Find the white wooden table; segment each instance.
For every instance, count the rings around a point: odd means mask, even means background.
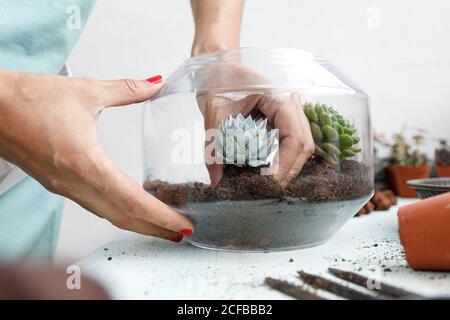
[[[440,272],[420,272],[411,270],[407,265],[403,255],[397,232],[397,206],[388,211],[374,212],[367,216],[352,219],[326,244],[313,248],[293,251],[269,253],[241,253],[221,252],[196,248],[186,243],[176,244],[148,237],[128,233],[98,249],[78,262],[83,272],[99,280],[105,287],[113,298],[122,299],[287,299],[288,297],[267,287],[264,283],[265,276],[288,280],[300,284],[296,271],[303,270],[314,273],[325,274],[328,267],[336,267],[351,271],[358,271],[364,274],[379,277],[385,281],[425,295],[450,294],[450,273]],[[412,201],[401,199],[399,203],[404,204]]]

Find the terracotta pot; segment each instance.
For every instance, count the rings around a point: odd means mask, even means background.
[[[413,179],[419,179],[428,178],[430,174],[431,170],[431,166],[427,164],[420,166],[415,167],[413,166],[408,166],[390,165],[387,167],[387,171],[389,178],[390,185],[396,195],[401,196],[399,197],[413,198],[417,197],[415,190],[414,190],[407,186],[406,181]]]
[[[433,270],[450,270],[450,192],[415,203],[401,207],[398,212],[398,218],[400,238],[405,250],[406,259],[409,265],[414,269]]]
[[[450,165],[436,165],[436,173],[438,177],[450,177]]]

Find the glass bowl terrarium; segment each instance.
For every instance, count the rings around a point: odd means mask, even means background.
[[[247,48],[219,52],[188,59],[169,77],[158,95],[144,105],[144,188],[153,195],[190,219],[195,227],[195,233],[187,240],[192,244],[204,248],[249,251],[289,250],[317,245],[329,240],[373,195],[372,137],[368,96],[364,92],[322,58],[309,53],[293,49],[269,49]],[[303,120],[301,128],[313,137],[315,150],[298,173],[284,184],[273,177],[282,156],[283,132],[297,116]],[[290,112],[284,121],[276,121],[274,114]]]

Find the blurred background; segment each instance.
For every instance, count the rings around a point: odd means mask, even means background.
[[[371,98],[374,129],[389,136],[401,130],[404,125],[426,129],[426,149],[433,150],[437,143],[434,138],[450,137],[450,0],[340,0],[246,0],[241,46],[248,47],[289,47],[303,49],[323,56],[360,86]],[[189,56],[194,29],[189,0],[98,0],[86,28],[69,60],[74,76],[87,76],[103,79],[128,78],[145,78],[157,74],[167,76]],[[102,114],[99,130],[102,145],[117,164],[138,183],[142,183],[142,130],[140,106],[108,109]],[[57,253],[57,262],[77,260],[123,232],[86,211],[71,201],[66,201]]]

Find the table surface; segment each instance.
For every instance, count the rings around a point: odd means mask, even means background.
[[[399,239],[397,228],[397,205],[389,210],[373,212],[369,215],[352,219],[327,243],[313,248],[291,251],[267,253],[243,253],[225,252],[201,249],[192,246],[185,242],[177,245],[154,238],[128,233],[101,247],[78,262],[83,273],[88,274],[100,281],[109,292],[112,298],[119,299],[288,299],[289,297],[268,287],[263,283],[266,277],[282,279],[301,284],[297,274],[298,269],[330,277],[326,272],[328,267],[335,267],[364,274],[425,295],[450,295],[450,273],[414,271],[407,266]],[[399,199],[399,204],[405,204],[415,200]]]

